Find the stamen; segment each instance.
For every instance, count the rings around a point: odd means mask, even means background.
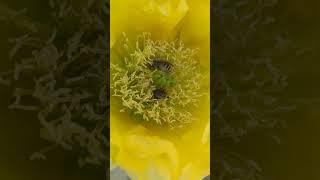
[[[129,49],[129,39],[124,40],[121,49],[125,51],[118,60],[111,64],[111,92],[113,96],[118,98],[123,107],[120,112],[128,113],[132,118],[143,120],[141,122],[155,123],[159,125],[173,127],[180,127],[186,124],[191,123],[196,120],[191,113],[195,107],[199,102],[199,98],[203,95],[200,91],[200,87],[199,83],[202,79],[200,72],[199,63],[194,58],[196,50],[185,48],[182,43],[161,41],[153,41],[147,33],[140,36],[136,42],[136,47]]]

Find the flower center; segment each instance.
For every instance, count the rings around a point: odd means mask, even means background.
[[[154,99],[160,99],[168,97],[167,94],[166,89],[168,89],[172,87],[176,84],[176,80],[175,79],[172,75],[171,73],[172,69],[172,64],[166,61],[162,60],[156,60],[158,59],[154,60],[149,65],[149,69],[153,70],[154,71],[152,75],[152,77],[153,83],[156,88],[153,92],[153,95]]]
[[[123,108],[119,111],[127,113],[134,119],[140,122],[150,123],[160,125],[167,125],[172,128],[177,127],[183,127],[184,124],[192,123],[195,119],[192,114],[192,110],[199,102],[199,98],[203,95],[200,91],[200,87],[199,83],[203,77],[200,74],[199,62],[195,60],[196,50],[185,48],[182,43],[162,41],[153,41],[148,34],[143,34],[136,39],[135,46],[130,46],[129,39],[125,38],[121,45],[119,52],[119,56],[111,64],[111,94],[118,99]]]

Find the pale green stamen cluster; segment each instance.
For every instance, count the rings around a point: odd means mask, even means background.
[[[120,112],[126,112],[140,120],[148,122],[155,122],[160,125],[168,125],[171,127],[180,127],[187,123],[190,123],[196,119],[192,115],[191,110],[199,104],[199,99],[202,95],[199,83],[202,78],[199,67],[199,63],[194,58],[196,50],[185,48],[182,43],[161,41],[153,41],[148,34],[142,34],[138,39],[134,47],[130,47],[128,40],[123,43],[123,47],[128,55],[127,57],[120,57],[118,61],[111,64],[111,88],[112,96],[118,97],[123,107]],[[150,66],[154,59],[161,59],[171,64],[173,68],[170,73],[157,70],[150,70]],[[153,93],[156,88],[164,88],[168,98],[155,99]]]

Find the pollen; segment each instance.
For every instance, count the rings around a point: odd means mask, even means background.
[[[117,60],[111,63],[110,69],[111,81],[110,85],[111,91],[111,95],[117,98],[122,106],[121,113],[128,113],[132,118],[142,122],[156,124],[160,126],[168,126],[172,128],[181,127],[191,123],[197,119],[192,115],[192,111],[198,104],[202,95],[199,83],[203,78],[200,72],[199,62],[196,58],[197,50],[184,47],[183,42],[174,41],[170,42],[166,41],[158,41],[152,40],[150,34],[145,33],[139,36],[133,46],[129,43],[129,39],[124,35],[120,45],[121,52]]]

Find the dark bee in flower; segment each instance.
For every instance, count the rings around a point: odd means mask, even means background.
[[[170,63],[164,60],[160,59],[156,59],[154,60],[153,60],[149,66],[150,69],[153,70],[158,70],[169,73],[170,72],[172,71],[173,65]]]
[[[173,67],[173,65],[167,61],[166,61],[162,59],[155,59],[148,65],[149,69],[154,70],[158,70],[166,73],[170,73],[172,71]],[[163,88],[159,88],[159,87],[154,90],[153,91],[153,98],[156,99],[163,99],[168,97],[167,94],[166,90]]]
[[[162,99],[167,97],[167,94],[165,90],[163,89],[155,89],[153,92],[153,98],[156,99]]]

